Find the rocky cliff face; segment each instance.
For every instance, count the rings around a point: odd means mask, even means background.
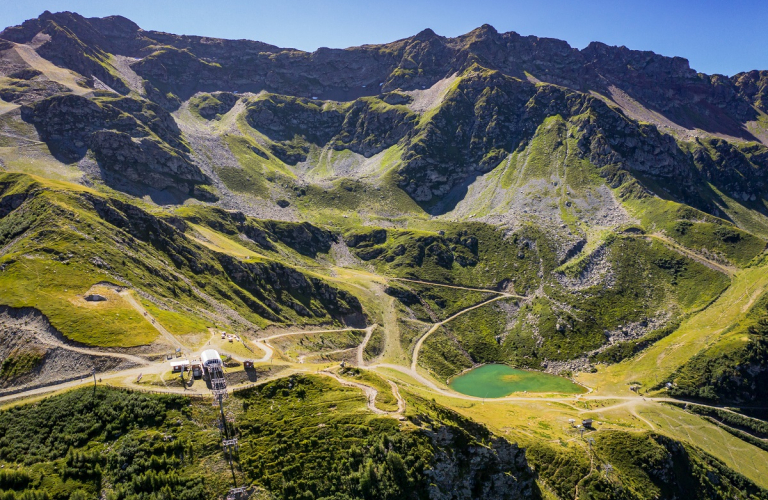
[[[521,79],[533,78],[582,91],[594,90],[606,94],[614,86],[644,105],[685,126],[711,127],[739,132],[739,124],[757,116],[752,106],[762,102],[765,92],[765,72],[742,73],[731,78],[696,73],[684,58],[663,56],[595,42],[580,51],[558,40],[498,32],[488,24],[457,38],[440,37],[429,29],[409,38],[383,45],[369,45],[342,50],[322,48],[313,53],[280,48],[259,42],[174,35],[144,30],[121,16],[88,19],[70,12],[53,14],[46,12],[38,18],[4,30],[0,38],[26,44],[41,32],[51,38],[39,50],[46,57],[83,74],[93,74],[122,92],[121,84],[101,70],[104,54],[118,54],[141,59],[133,68],[153,86],[186,97],[200,90],[268,91],[282,94],[345,100],[398,88],[415,89],[429,86],[451,74],[464,71],[475,63]],[[84,57],[83,48],[74,48],[74,41],[82,42],[91,57]]]
[[[438,205],[453,190],[494,169],[512,153],[523,150],[547,117],[560,116],[567,121],[566,137],[578,137],[579,155],[601,168],[612,185],[626,172],[671,184],[677,199],[715,213],[724,202],[714,202],[709,184],[741,202],[759,204],[765,197],[768,149],[758,141],[766,139],[761,113],[765,112],[766,71],[754,71],[729,77],[696,73],[685,59],[593,43],[581,51],[557,40],[499,32],[487,25],[455,38],[440,37],[430,30],[396,42],[338,50],[324,48],[308,53],[250,41],[232,41],[146,31],[121,16],[87,19],[75,13],[46,14],[0,33],[9,53],[16,43],[32,44],[40,55],[83,76],[95,86],[91,96],[74,96],[35,84],[37,94],[20,84],[2,91],[12,100],[27,101],[23,117],[35,125],[41,138],[70,160],[90,154],[104,172],[128,181],[207,200],[215,199],[209,178],[200,169],[194,157],[169,112],[200,91],[189,103],[189,108],[208,121],[228,113],[241,99],[246,123],[267,138],[264,145],[279,160],[291,167],[306,161],[313,147],[348,150],[369,158],[397,144],[403,153],[394,179],[413,199],[427,207]],[[414,103],[414,96],[431,95],[450,77],[456,79],[427,105]],[[97,80],[112,90],[131,97],[117,98],[110,91],[98,90]],[[238,93],[263,91],[268,94],[242,98]]]
[[[528,463],[525,450],[506,440],[495,436],[485,427],[462,417],[453,411],[417,398],[413,401],[417,406],[424,405],[429,408],[428,414],[418,414],[411,417],[413,422],[421,426],[421,430],[430,440],[434,454],[428,468],[424,472],[428,482],[427,493],[430,500],[458,500],[483,498],[502,499],[541,498],[541,493],[534,480],[535,474]]]
[[[98,163],[99,167],[122,179],[138,184],[144,184],[160,190],[174,190],[185,195],[213,201],[215,196],[199,187],[211,182],[191,161],[188,149],[175,122],[165,110],[153,103],[129,98],[92,98],[62,93],[22,107],[22,118],[34,125],[41,139],[49,143],[53,151],[66,162],[79,161],[90,153]]]
[[[430,478],[429,499],[437,500],[487,498],[504,499],[535,498],[531,477],[526,474],[527,465],[524,451],[501,438],[492,438],[489,446],[483,446],[477,443],[466,445],[467,437],[460,429],[442,426],[428,434],[439,451],[435,457],[432,467],[424,473]],[[455,453],[450,454],[445,451],[454,449]]]

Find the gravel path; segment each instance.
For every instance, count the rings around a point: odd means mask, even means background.
[[[323,370],[318,373],[328,376],[334,379],[344,386],[360,389],[366,396],[368,409],[376,414],[396,417],[397,416],[402,416],[405,409],[405,402],[400,396],[399,392],[394,384],[390,382],[393,388],[393,393],[398,401],[398,411],[390,412],[377,408],[375,405],[375,401],[379,391],[376,388],[344,379],[329,370]]]
[[[519,297],[511,294],[503,294],[480,303],[465,309],[442,321],[435,323],[417,342],[414,348],[411,366],[411,370],[415,372],[417,368],[418,356],[421,348],[425,340],[440,327],[465,313],[501,299],[511,297]]]
[[[129,290],[124,290],[119,293],[133,308],[147,319],[152,325],[170,344],[175,346],[178,348],[184,348],[177,338],[166,329],[153,317],[146,310],[132,295]]]

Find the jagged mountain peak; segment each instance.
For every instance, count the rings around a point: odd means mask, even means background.
[[[261,42],[178,35],[144,30],[123,17],[85,18],[72,12],[46,13],[37,18],[4,30],[0,37],[19,43],[29,43],[38,33],[50,31],[51,40],[36,49],[44,56],[88,77],[92,75],[113,89],[124,94],[129,89],[115,73],[98,62],[101,53],[140,59],[131,68],[159,93],[188,98],[197,91],[208,90],[267,91],[286,94],[337,100],[352,100],[363,95],[375,94],[378,86],[386,91],[398,89],[411,90],[427,87],[477,62],[511,76],[556,84],[584,92],[596,92],[613,100],[627,112],[640,119],[661,124],[656,116],[661,115],[684,133],[698,129],[745,139],[762,141],[765,134],[745,130],[746,123],[759,120],[754,108],[766,112],[765,85],[760,73],[741,74],[732,78],[716,77],[696,73],[683,58],[666,56],[593,42],[580,51],[560,40],[520,35],[514,32],[500,33],[488,24],[454,38],[443,38],[428,30],[397,42],[340,49],[321,48],[312,53],[280,48]],[[88,59],[79,55],[78,42],[93,52]],[[67,32],[60,32],[53,27],[67,26]],[[169,48],[187,51],[178,54]]]
[[[430,28],[426,28],[409,39],[420,41],[426,41],[431,40],[437,38],[443,38],[438,35]]]

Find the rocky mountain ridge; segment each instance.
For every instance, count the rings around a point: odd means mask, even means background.
[[[94,75],[121,93],[128,93],[128,86],[108,70],[108,54],[140,59],[130,67],[156,88],[171,91],[183,99],[198,91],[222,90],[258,92],[262,90],[283,94],[325,99],[346,100],[399,88],[409,90],[429,87],[452,74],[461,73],[476,63],[516,78],[555,84],[584,92],[595,91],[608,95],[615,86],[643,105],[661,113],[687,128],[699,127],[746,137],[739,129],[744,122],[755,119],[757,111],[766,112],[766,71],[751,71],[729,77],[698,73],[689,66],[687,60],[593,42],[580,51],[559,40],[499,32],[488,24],[456,38],[441,37],[428,29],[412,37],[382,45],[367,45],[345,49],[321,48],[312,53],[280,48],[260,42],[177,35],[143,30],[124,17],[88,18],[68,12],[54,14],[46,12],[39,17],[0,32],[0,38],[17,43],[35,43],[43,56],[87,76]]]
[[[558,40],[498,32],[488,24],[457,38],[440,37],[430,30],[389,44],[303,52],[245,40],[232,41],[145,31],[121,16],[87,19],[75,13],[48,13],[0,33],[10,44],[6,52],[9,60],[15,43],[28,45],[42,57],[84,76],[82,86],[92,86],[94,97],[52,95],[42,101],[28,90],[8,95],[24,105],[21,118],[35,125],[39,136],[67,161],[80,160],[90,150],[90,158],[112,186],[149,185],[152,189],[212,201],[218,196],[211,187],[211,174],[200,167],[167,110],[172,111],[200,91],[215,91],[225,101],[195,108],[208,119],[228,113],[243,93],[270,93],[245,100],[245,122],[268,139],[259,141],[278,159],[290,165],[306,161],[312,147],[350,150],[368,159],[396,145],[402,149],[396,184],[433,214],[445,211],[444,197],[479,176],[493,170],[513,152],[525,148],[545,118],[559,114],[574,125],[581,156],[608,170],[605,176],[614,180],[621,169],[677,186],[676,199],[721,216],[724,204],[706,185],[711,182],[730,197],[749,203],[764,198],[767,150],[762,143],[766,72],[743,73],[730,78],[695,73],[685,60],[594,43],[579,51]],[[413,107],[414,98],[448,80],[454,82],[426,109]]]

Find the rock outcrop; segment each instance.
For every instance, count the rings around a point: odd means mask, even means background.
[[[159,190],[171,190],[186,195],[208,200],[216,200],[211,192],[199,187],[210,184],[210,180],[191,160],[188,149],[174,120],[164,109],[150,102],[131,98],[91,98],[63,93],[22,107],[22,118],[35,126],[39,135],[59,157],[68,162],[80,160],[90,153],[101,168],[107,172],[106,180],[116,177],[120,181],[127,181]]]

